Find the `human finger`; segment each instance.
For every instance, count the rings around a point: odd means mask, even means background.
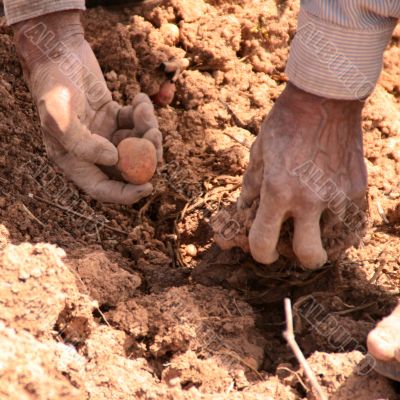
[[[276,247],[279,239],[281,227],[285,217],[287,209],[287,201],[278,194],[268,190],[265,181],[262,186],[259,207],[257,211],[256,217],[251,227],[249,234],[249,241],[251,253],[255,260],[263,264],[270,264],[276,261],[279,257]]]
[[[75,158],[69,155],[60,160],[55,160],[67,176],[70,179],[79,187],[94,199],[103,202],[107,202],[128,205],[134,204],[143,198],[151,194],[153,190],[153,186],[149,183],[142,185],[137,185],[129,184],[119,181],[112,180],[96,166],[92,164]]]
[[[82,123],[76,114],[72,111],[68,105],[68,91],[64,93],[64,88],[59,88],[57,93],[53,93],[39,101],[38,108],[42,126],[44,133],[53,137],[60,143],[65,150],[83,161],[104,165],[115,165],[118,161],[118,153],[116,148],[108,139],[96,134],[92,134],[90,130]]]
[[[294,225],[293,248],[294,252],[302,265],[308,269],[317,269],[323,266],[327,261],[327,254],[322,244],[320,226],[321,210],[317,206],[310,210],[304,208],[294,216]]]

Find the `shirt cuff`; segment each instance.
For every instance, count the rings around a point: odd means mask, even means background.
[[[290,55],[286,69],[289,80],[296,86],[303,90],[316,95],[327,98],[347,100],[364,99],[372,92],[378,80],[382,67],[383,53],[390,39],[397,22],[392,19],[388,19],[383,27],[378,25],[375,29],[363,30],[351,29],[335,24],[327,22],[309,14],[304,10],[300,10],[297,32],[291,46]]]
[[[85,10],[85,0],[7,0],[4,1],[5,14],[8,24],[10,25],[33,18],[51,13],[75,9]]]

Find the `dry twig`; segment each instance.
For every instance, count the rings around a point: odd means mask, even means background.
[[[285,310],[287,330],[283,334],[283,335],[303,369],[312,387],[316,393],[318,400],[328,400],[327,396],[322,389],[314,373],[303,354],[295,339],[294,331],[293,326],[293,320],[291,302],[289,298],[285,298]]]
[[[90,217],[86,216],[67,207],[64,207],[56,203],[47,200],[31,193],[30,194],[29,192],[28,197],[44,203],[48,205],[56,208],[62,211],[76,216],[83,219],[92,222],[97,223],[99,222]],[[101,226],[105,229],[124,235],[128,236],[129,233],[125,231],[115,228],[105,224],[101,224]]]
[[[21,207],[27,214],[30,218],[31,219],[35,221],[40,225],[43,227],[45,227],[44,223],[43,223],[27,208],[23,202],[21,202]]]
[[[380,215],[382,219],[385,224],[389,224],[389,221],[387,217],[379,200],[377,200],[376,203],[378,212]]]
[[[222,131],[222,133],[230,138],[243,146],[249,150],[251,149],[251,142],[250,144],[247,140],[243,140],[239,138],[238,138],[234,135],[226,131]]]
[[[308,388],[301,377],[299,373],[294,371],[287,367],[282,366],[278,366],[277,368],[277,372],[279,370],[284,370],[295,376],[298,381],[305,391],[309,390],[308,389]]]
[[[345,315],[364,310],[371,307],[376,304],[375,302],[371,302],[371,303],[366,304],[351,308],[347,310],[337,311],[332,312],[332,314],[339,315]]]
[[[257,369],[237,354],[231,351],[228,348],[224,347],[224,349],[221,353],[229,356],[235,359],[244,365],[257,375],[260,380],[263,380],[264,378]]]
[[[237,126],[243,129],[247,129],[247,126],[241,120],[237,115],[235,111],[233,110],[231,106],[224,101],[220,99],[219,100],[225,107],[230,114],[236,126]]]
[[[225,397],[228,398],[229,398],[230,393],[231,393],[234,388],[234,386],[235,382],[233,381],[232,381],[229,386],[225,394]]]
[[[104,314],[101,310],[98,305],[96,305],[94,306],[104,321],[107,325],[108,327],[112,327],[111,325]],[[75,271],[72,269],[73,272],[76,277],[85,288],[87,288],[87,286],[82,279],[77,271]]]
[[[377,258],[379,260],[379,265],[369,282],[372,284],[376,284],[383,271],[383,270],[386,265],[385,258],[381,258],[383,253],[386,251],[384,250],[382,250],[379,254]]]

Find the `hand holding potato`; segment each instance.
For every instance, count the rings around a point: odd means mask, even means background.
[[[49,156],[68,177],[93,198],[100,201],[124,204],[132,204],[151,193],[154,187],[148,182],[137,185],[111,180],[98,166],[116,166],[119,160],[118,152],[116,146],[124,139],[130,137],[145,138],[155,145],[157,161],[162,163],[162,138],[151,100],[144,94],[138,94],[131,106],[121,107],[114,101],[107,87],[101,70],[93,52],[85,39],[78,11],[65,11],[46,15],[14,25],[16,47],[20,57],[25,75],[40,116],[46,148]]]

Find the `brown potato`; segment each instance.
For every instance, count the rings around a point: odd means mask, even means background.
[[[144,184],[150,181],[156,171],[157,165],[157,156],[155,147],[149,140],[140,138],[129,138],[122,140],[118,146],[119,160],[117,167],[125,180],[133,184],[140,185]]]
[[[159,91],[156,95],[152,97],[153,102],[158,105],[162,106],[166,106],[171,104],[173,101],[175,96],[176,90],[176,84],[168,80],[162,84]]]

